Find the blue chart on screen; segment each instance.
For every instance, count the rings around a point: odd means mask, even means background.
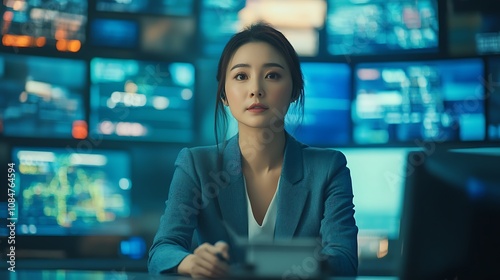
[[[13,159],[19,171],[16,180],[18,207],[18,223],[17,230],[18,234],[27,235],[55,236],[60,235],[125,235],[129,233],[129,227],[127,219],[130,215],[131,208],[130,197],[131,184],[130,175],[130,159],[128,153],[121,151],[95,151],[91,153],[77,152],[71,149],[53,148],[36,149],[28,148],[14,148],[12,153]]]
[[[368,64],[361,64],[357,67],[355,82],[356,86],[353,107],[354,139],[356,143],[365,144],[373,144],[407,142],[419,139],[427,141],[479,141],[485,139],[485,128],[484,87],[480,79],[484,76],[482,59],[458,59],[460,60],[404,62]]]
[[[309,63],[301,63],[305,85],[304,90],[305,94],[304,119],[297,118],[300,112],[294,111],[292,105],[287,117],[287,125],[289,130],[298,140],[310,145],[327,146],[346,144],[350,142],[350,80],[351,72],[348,64],[334,63]]]
[[[410,0],[370,0],[366,1],[328,0],[327,27],[327,41],[329,53],[333,55],[377,55],[381,53],[434,52],[438,52],[439,33],[437,0],[422,0],[418,1]]]
[[[132,60],[96,58],[91,61],[91,112],[90,119],[91,135],[103,136],[109,139],[127,139],[155,141],[190,142],[194,136],[193,112],[195,75],[194,66],[188,63],[163,63]]]
[[[71,138],[73,129],[76,125],[84,123],[85,130],[86,128],[83,98],[86,88],[86,76],[87,66],[84,61],[55,58],[17,55],[0,54],[0,87],[1,91],[0,98],[0,133],[6,136],[39,137]]]

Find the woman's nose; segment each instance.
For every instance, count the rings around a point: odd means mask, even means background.
[[[250,89],[249,94],[250,92],[250,97],[253,97],[257,95],[259,97],[263,97],[264,95],[264,91],[262,86],[262,82],[258,80],[256,80],[252,83],[252,87]]]

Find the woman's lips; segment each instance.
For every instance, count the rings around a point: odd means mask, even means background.
[[[268,107],[262,104],[258,103],[255,103],[253,104],[246,109],[249,111],[255,113],[260,113],[265,111],[269,108]]]

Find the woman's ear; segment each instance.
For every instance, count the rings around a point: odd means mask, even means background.
[[[229,105],[227,101],[227,99],[225,93],[226,92],[222,92],[220,95],[220,97],[224,106],[228,106]]]

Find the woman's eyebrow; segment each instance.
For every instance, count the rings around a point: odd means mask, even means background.
[[[268,63],[266,63],[262,66],[266,68],[274,67],[278,67],[284,69],[284,68],[281,64],[272,62]],[[231,71],[237,68],[249,68],[251,67],[250,64],[242,63],[240,63],[235,65],[229,70]]]

